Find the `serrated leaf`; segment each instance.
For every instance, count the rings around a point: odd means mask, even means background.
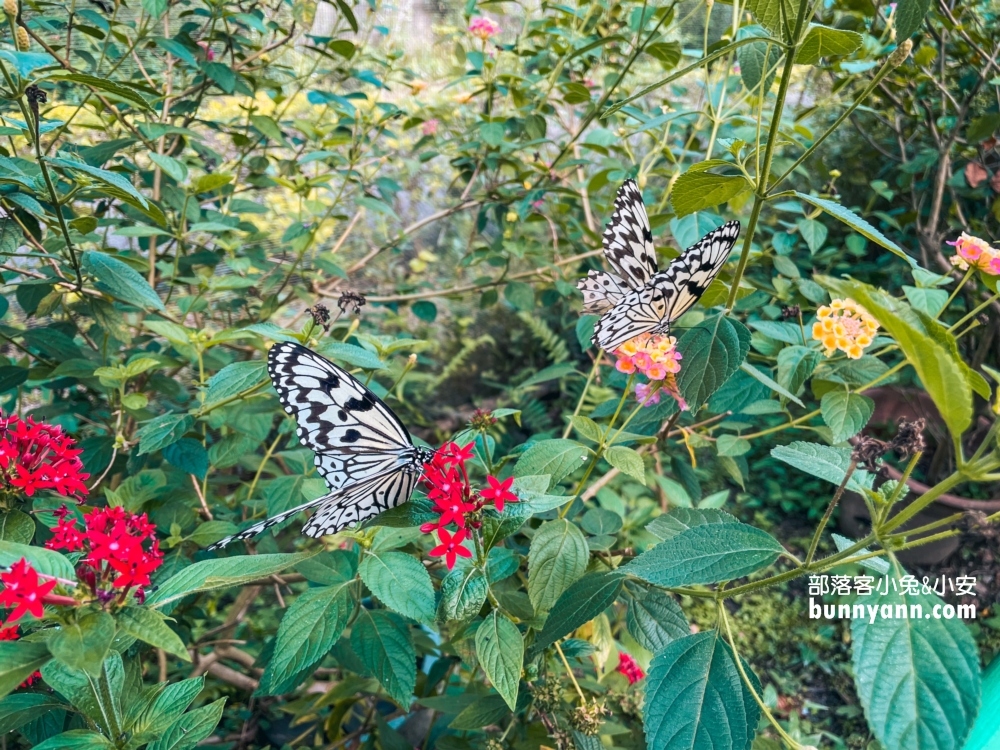
[[[543,523],[537,530],[531,544],[528,560],[529,573],[528,584],[528,595],[537,613],[546,613],[567,588],[584,574],[589,558],[589,549],[585,538],[577,527],[564,518]]]
[[[780,543],[764,531],[743,523],[700,524],[685,530],[640,555],[623,567],[623,571],[659,586],[668,587],[715,583],[741,577],[771,564],[785,551]]]
[[[109,750],[115,747],[110,740],[98,732],[86,729],[73,729],[54,736],[34,746],[36,750]]]
[[[851,460],[852,449],[848,448],[840,448],[801,441],[796,441],[786,446],[778,446],[771,450],[771,456],[792,466],[838,486],[843,480]],[[856,469],[847,483],[846,489],[863,494],[865,489],[872,489],[873,476],[862,469]]]
[[[642,458],[634,449],[621,446],[613,446],[605,451],[604,458],[613,466],[623,473],[645,484],[645,470]]]
[[[626,619],[627,630],[638,643],[652,653],[657,653],[677,638],[682,638],[690,634],[690,626],[679,605],[669,594],[661,590],[632,583],[629,590],[637,589],[629,601]]]
[[[194,424],[193,418],[189,414],[170,413],[159,416],[143,424],[136,434],[139,441],[139,455],[156,452],[178,441]]]
[[[163,303],[147,281],[133,268],[117,258],[99,251],[85,251],[81,258],[81,269],[95,278],[97,288],[121,300],[146,310],[166,311]]]
[[[735,517],[724,511],[716,509],[678,507],[672,509],[667,513],[657,517],[646,526],[646,530],[663,540],[671,539],[686,530],[695,526],[710,524],[740,523]]]
[[[416,682],[416,655],[408,628],[402,618],[385,610],[371,610],[362,609],[352,628],[350,641],[352,649],[398,705],[409,708]]]
[[[420,622],[433,623],[435,615],[434,589],[426,568],[416,558],[402,552],[391,551],[378,554],[372,553],[365,556],[359,567],[359,572],[365,584],[373,594],[387,606],[397,612]]]
[[[206,408],[252,388],[268,380],[266,363],[262,361],[249,361],[247,362],[236,362],[225,366],[208,380],[205,396],[205,405],[201,408]]]
[[[830,200],[796,192],[797,197],[819,208],[849,226],[856,232],[873,241],[907,261],[911,267],[916,267],[916,262],[911,258],[895,243],[890,240],[872,225],[849,209],[836,202]]]
[[[491,683],[513,712],[516,708],[519,684],[523,663],[523,639],[516,626],[505,616],[495,610],[480,625],[476,632],[475,643],[477,657]]]
[[[677,216],[681,217],[716,206],[730,200],[753,187],[744,176],[720,175],[700,170],[694,171],[690,170],[678,177],[671,195],[671,202]]]
[[[821,410],[824,421],[831,430],[833,443],[840,443],[857,434],[867,423],[874,411],[874,401],[863,395],[851,393],[843,390],[836,390],[825,393],[821,400]]]
[[[439,618],[445,622],[454,621],[466,621],[478,615],[486,600],[488,589],[488,583],[481,570],[472,566],[457,567],[446,575],[441,584],[441,597],[439,607]]]
[[[910,37],[919,30],[930,7],[930,0],[901,0],[897,3],[894,15],[894,23],[896,31],[896,37],[899,42]]]
[[[741,77],[746,88],[758,96],[766,94],[771,88],[777,74],[777,68],[782,56],[782,48],[773,42],[769,44],[766,40],[770,38],[766,30],[758,25],[748,25],[740,28],[737,35],[738,40],[749,38],[759,38],[763,40],[740,47],[736,52]]]
[[[522,455],[515,466],[514,473],[516,477],[547,474],[550,478],[550,489],[579,468],[584,467],[584,461],[590,454],[590,449],[575,441],[566,439],[550,439],[535,443]]]
[[[824,57],[849,55],[861,46],[863,39],[862,35],[856,32],[842,29],[838,29],[816,24],[811,24],[805,37],[799,46],[794,61],[799,64],[815,65]]]
[[[532,645],[532,653],[536,653],[551,645],[593,619],[614,603],[622,588],[623,576],[617,573],[593,573],[585,576],[570,586],[557,600],[542,629]]]
[[[694,413],[733,375],[743,362],[749,350],[750,332],[741,322],[719,315],[702,322],[685,332],[678,342],[678,348],[684,356],[681,370],[677,377],[678,388]]]
[[[801,392],[806,382],[822,359],[822,355],[817,350],[804,346],[794,345],[783,348],[778,354],[777,360],[778,368],[778,382],[791,393],[797,395]]]

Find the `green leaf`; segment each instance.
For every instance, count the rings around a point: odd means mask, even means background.
[[[589,449],[576,441],[565,439],[550,439],[540,441],[532,445],[520,458],[515,466],[514,475],[518,477],[534,475],[549,475],[550,479],[549,490],[579,468],[583,468],[585,459],[591,454]]]
[[[19,693],[7,696],[0,701],[0,734],[6,734],[15,730],[55,709],[63,709],[68,708],[66,704],[52,696],[39,693]]]
[[[167,624],[163,615],[154,610],[142,607],[129,606],[118,612],[117,621],[119,629],[142,641],[179,657],[185,661],[191,661],[190,656],[184,643],[176,633]]]
[[[138,455],[156,452],[178,441],[194,424],[193,418],[189,414],[169,413],[158,416],[144,424],[135,434],[139,441]]]
[[[877,229],[868,222],[840,204],[830,200],[795,192],[797,197],[821,209],[850,227],[856,232],[885,248],[902,258],[912,267],[916,267],[916,262],[911,258],[895,243],[886,237]]]
[[[49,650],[45,643],[20,641],[2,641],[0,645],[0,696],[6,696],[14,690],[29,676],[51,660],[51,656]]]
[[[159,685],[152,689],[146,687],[138,698],[130,703],[125,720],[125,728],[132,733],[136,745],[152,740],[160,736],[190,705],[201,692],[204,686],[204,677],[200,676],[165,685]]]
[[[743,523],[700,524],[681,532],[635,558],[621,569],[625,572],[659,586],[670,587],[715,583],[741,577],[771,564],[785,551],[780,543],[764,531]]]
[[[622,588],[623,576],[615,572],[589,574],[578,580],[562,593],[545,622],[544,626],[532,645],[532,653],[537,653],[571,633],[597,616],[614,603]]]
[[[350,641],[352,649],[398,705],[405,708],[410,706],[416,682],[416,655],[408,628],[404,620],[396,614],[383,610],[372,610],[362,609],[352,628]]]
[[[387,368],[385,362],[372,352],[359,346],[337,342],[323,347],[322,352],[334,359],[347,365],[370,370],[379,370]]]
[[[903,284],[902,289],[909,303],[915,308],[934,318],[941,313],[948,300],[949,293],[943,289],[915,287]]]
[[[901,0],[897,4],[894,16],[894,23],[896,31],[896,38],[899,43],[910,37],[919,30],[930,7],[930,0]]]
[[[528,585],[528,595],[537,613],[546,613],[568,587],[583,575],[589,560],[589,549],[582,533],[575,525],[563,518],[543,523],[537,530],[530,546],[528,561],[529,572]]]
[[[81,269],[95,278],[97,288],[116,298],[134,305],[139,309],[165,311],[165,307],[156,293],[139,273],[122,261],[110,255],[96,251],[85,251],[81,259]]]
[[[115,635],[115,620],[108,612],[99,611],[88,614],[71,623],[65,624],[50,634],[47,647],[53,656],[68,667],[81,670],[96,678],[101,675],[104,660],[108,653]]]
[[[839,448],[801,441],[796,441],[786,446],[778,446],[772,449],[770,456],[837,486],[843,481],[851,461],[851,448]],[[847,483],[846,489],[863,495],[865,489],[871,489],[873,481],[872,475],[862,469],[856,469]]]
[[[824,26],[816,24],[811,24],[805,37],[798,49],[794,61],[799,64],[816,65],[823,57],[840,56],[851,54],[861,46],[863,39],[862,35],[856,32]]]
[[[35,746],[35,750],[102,750],[116,747],[110,740],[100,733],[86,729],[74,729],[51,737]]]
[[[146,111],[153,111],[152,107],[142,94],[136,89],[120,81],[115,81],[110,78],[94,76],[82,73],[73,73],[62,71],[56,71],[45,76],[45,79],[67,81],[84,85],[96,90],[110,94],[115,97]]]
[[[797,221],[797,227],[800,233],[809,249],[811,254],[814,254],[821,249],[828,235],[828,230],[826,226],[815,219],[802,218]]]
[[[193,181],[190,187],[190,192],[194,195],[205,193],[212,192],[230,183],[234,179],[231,174],[214,172],[199,176]]]
[[[4,393],[15,389],[22,385],[28,379],[29,371],[27,367],[7,366],[2,366],[0,369],[0,393]]]
[[[35,536],[35,522],[29,515],[18,509],[12,509],[0,516],[0,540],[28,545]],[[37,505],[34,512],[38,512]]]
[[[744,176],[719,175],[701,170],[690,169],[677,179],[671,194],[671,202],[677,216],[681,217],[716,206],[731,200],[752,187]]]
[[[163,449],[163,457],[171,464],[185,473],[193,475],[199,479],[204,479],[208,470],[209,462],[208,454],[204,447],[199,441],[192,438],[182,438]]]
[[[505,616],[495,610],[480,625],[476,632],[475,643],[477,657],[491,683],[513,712],[516,708],[519,684],[523,663],[523,639],[516,626]]]
[[[796,396],[752,365],[745,362],[740,366],[740,369],[773,391],[801,406],[805,406],[803,402]]]
[[[723,434],[718,437],[716,444],[717,454],[720,456],[738,456],[743,455],[749,452],[751,448],[751,443],[746,439],[736,435],[731,435]]]
[[[82,162],[73,161],[69,159],[46,157],[46,162],[55,167],[84,174],[131,198],[143,208],[150,208],[147,200],[133,185],[130,180],[119,173],[94,167]]]
[[[231,397],[248,390],[268,380],[266,363],[262,361],[247,361],[245,362],[235,362],[225,366],[208,380],[205,396],[205,405],[201,408],[206,409],[212,405],[223,401]]]
[[[503,697],[499,695],[486,695],[477,699],[461,711],[449,725],[450,728],[462,731],[466,731],[480,729],[489,725],[500,723],[509,714],[511,710]]]
[[[982,705],[963,750],[995,750],[1000,744],[1000,724],[995,719],[1000,711],[1000,660],[994,658],[990,663],[983,677],[982,688]]]
[[[746,88],[758,96],[765,94],[771,89],[777,73],[777,68],[782,56],[782,48],[773,42],[760,41],[739,48],[736,53],[742,79]],[[766,40],[770,38],[766,30],[758,25],[750,25],[739,28],[736,39],[759,38]]]
[[[735,517],[724,511],[715,509],[678,507],[672,509],[667,513],[656,518],[646,526],[646,530],[664,541],[672,538],[692,527],[707,524],[740,523]]]
[[[628,589],[634,593],[629,601],[626,619],[627,630],[638,643],[652,653],[658,653],[674,640],[687,636],[690,632],[690,626],[679,605],[670,594],[659,589],[642,586],[636,583],[631,583]]]
[[[479,614],[486,600],[488,589],[488,582],[482,571],[474,566],[457,567],[445,576],[441,585],[441,598],[439,606],[439,618],[444,622],[469,620]]]
[[[7,568],[24,557],[38,573],[71,581],[76,581],[75,567],[67,558],[58,552],[40,547],[3,540],[0,544],[0,566]]]
[[[627,447],[619,446],[614,446],[605,450],[604,457],[614,468],[644,484],[645,484],[645,470],[642,458],[635,450]]]
[[[679,638],[668,644],[652,661],[646,680],[644,710],[644,728],[648,748],[658,750],[747,750],[753,741],[759,717],[759,709],[751,693],[742,681],[731,651],[716,629]]]
[[[817,350],[804,346],[794,345],[783,348],[778,354],[777,360],[778,368],[778,382],[791,393],[798,395],[822,358],[821,354]]]
[[[981,683],[978,650],[967,625],[960,619],[946,619],[933,616],[945,602],[932,593],[906,594],[892,586],[885,593],[877,592],[856,601],[865,603],[866,613],[875,607],[880,616],[853,619],[851,626],[854,674],[858,695],[873,733],[885,747],[911,750],[940,750],[961,748],[979,709]],[[896,563],[894,580],[898,581],[905,573]],[[905,607],[906,617],[894,616],[898,607]]]
[[[291,554],[261,554],[199,561],[186,567],[163,583],[146,600],[147,605],[161,608],[168,604],[179,600],[192,593],[227,588],[274,575],[312,556],[314,552]]]
[[[857,434],[868,422],[874,412],[874,401],[863,395],[848,392],[844,390],[836,390],[826,393],[821,400],[821,410],[824,421],[831,429],[833,443],[840,443]]]
[[[165,732],[162,737],[148,745],[146,750],[190,750],[212,734],[222,718],[223,711],[227,698],[220,698],[212,703],[181,715]]]
[[[793,0],[748,0],[747,8],[753,16],[756,21],[778,39],[792,41],[792,36],[798,15],[799,4]]]
[[[748,329],[738,321],[719,315],[704,321],[685,332],[678,342],[678,347],[684,358],[681,370],[677,377],[678,387],[692,412],[696,412],[739,368],[748,353],[751,335]]]
[[[353,580],[347,580],[335,585],[309,589],[299,596],[283,615],[276,639],[272,657],[268,662],[257,691],[259,695],[278,695],[295,689],[337,642],[345,629],[354,607]]]
[[[433,623],[435,615],[435,603],[433,586],[428,571],[421,562],[412,556],[401,552],[390,551],[379,554],[368,554],[359,566],[359,572],[365,584],[378,599],[391,609],[403,615],[423,623]]]

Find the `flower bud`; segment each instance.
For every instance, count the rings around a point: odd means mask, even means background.
[[[901,43],[899,45],[890,56],[888,62],[894,68],[899,67],[909,56],[912,50],[913,44],[912,40],[908,38]]]
[[[4,12],[7,16],[16,18],[18,14],[19,8],[18,4],[18,0],[4,0],[3,6]]]
[[[24,27],[18,26],[16,33],[16,40],[18,51],[27,51],[30,47],[30,39],[27,31]]]

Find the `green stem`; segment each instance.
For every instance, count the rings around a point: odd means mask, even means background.
[[[967,321],[976,315],[987,306],[1000,299],[1000,293],[996,293],[964,316],[960,320],[953,324],[947,329],[950,333],[962,325]]]
[[[852,457],[850,463],[843,479],[829,503],[825,512],[814,534],[804,562],[804,566],[808,566],[813,560],[824,530],[842,496],[847,484],[851,478],[857,467],[858,461]]]
[[[748,263],[752,240],[761,211],[769,190],[769,180],[773,157],[778,138],[784,106],[791,80],[795,55],[805,16],[808,0],[800,0],[794,31],[785,52],[785,62],[782,73],[766,144],[764,159],[754,192],[754,202],[745,235],[743,246],[737,268],[734,275],[726,305],[726,315],[732,310],[736,302],[738,289]]]
[[[965,478],[964,473],[956,472],[937,484],[895,516],[886,521],[877,531],[880,537],[885,535],[908,521],[946,492],[961,483]]]
[[[942,313],[947,309],[970,278],[976,269],[972,266],[970,266],[961,280],[952,291],[946,302],[938,313],[934,318],[939,318]]]
[[[585,385],[576,405],[576,407],[562,435],[563,439],[568,438],[572,428],[572,422],[579,414],[590,386],[595,378],[597,372],[603,355],[603,351],[599,351]]]

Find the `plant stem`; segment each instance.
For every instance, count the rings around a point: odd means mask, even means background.
[[[946,302],[938,313],[935,318],[939,318],[942,313],[947,309],[970,278],[976,269],[971,265],[966,271],[964,276],[952,291]]]
[[[768,185],[774,152],[777,143],[785,101],[790,84],[796,50],[805,17],[808,0],[800,0],[798,12],[790,42],[785,51],[785,62],[781,77],[766,143],[764,159],[754,192],[754,202],[749,220],[739,261],[732,282],[726,305],[725,315],[732,310],[736,302],[739,285],[748,263],[752,240],[763,205],[767,199]]]
[[[828,505],[824,514],[814,533],[807,555],[804,562],[804,566],[808,566],[813,560],[823,532],[843,494],[847,484],[851,478],[857,467],[858,461],[852,457],[844,478],[837,489]]]
[[[603,356],[603,350],[600,350],[595,360],[583,390],[579,398],[574,411],[562,435],[563,439],[568,438],[572,428],[572,422],[579,414],[588,391],[596,375]]]
[[[581,703],[586,703],[586,698],[576,679],[574,674],[558,642],[557,641],[554,645],[562,661],[567,673],[571,680],[581,700]]]

